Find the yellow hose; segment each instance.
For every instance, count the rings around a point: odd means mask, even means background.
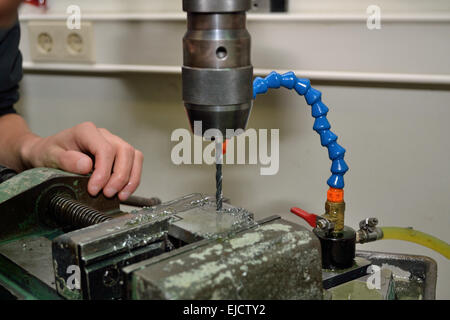
[[[433,236],[410,228],[390,227],[383,227],[379,228],[383,231],[383,239],[390,239],[407,241],[415,243],[429,248],[439,253],[444,256],[448,259],[450,259],[450,246],[448,243]]]

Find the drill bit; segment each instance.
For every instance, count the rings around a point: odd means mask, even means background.
[[[216,142],[216,207],[217,211],[221,211],[222,209],[223,204],[222,183],[223,177],[222,170],[223,154],[222,147],[222,143],[220,142]]]
[[[217,211],[221,211],[222,209],[223,204],[222,185],[222,181],[223,177],[222,172],[222,164],[216,164],[216,203]]]

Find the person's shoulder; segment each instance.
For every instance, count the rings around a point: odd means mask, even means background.
[[[0,108],[4,109],[5,107],[9,110],[2,110],[3,114],[15,112],[10,108],[19,100],[18,85],[22,77],[22,56],[19,49],[20,37],[20,26],[18,20],[14,25],[7,29],[1,29],[0,36]]]

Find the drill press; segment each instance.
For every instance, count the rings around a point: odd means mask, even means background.
[[[251,8],[251,0],[212,1],[202,0],[183,0],[183,10],[187,12],[187,31],[183,40],[183,55],[184,61],[182,70],[183,92],[183,98],[190,124],[194,134],[203,136],[208,130],[216,141],[216,194],[217,210],[222,210],[222,157],[218,155],[222,150],[223,139],[233,138],[237,131],[245,130],[252,106],[252,99],[253,91],[252,87],[253,69],[250,56],[251,38],[246,28],[246,11]],[[201,125],[201,130],[196,130],[196,125]]]

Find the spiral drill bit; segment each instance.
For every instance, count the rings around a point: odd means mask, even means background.
[[[217,211],[221,211],[222,210],[223,202],[223,196],[222,183],[223,177],[222,168],[223,158],[222,143],[220,142],[216,142],[216,207]]]

